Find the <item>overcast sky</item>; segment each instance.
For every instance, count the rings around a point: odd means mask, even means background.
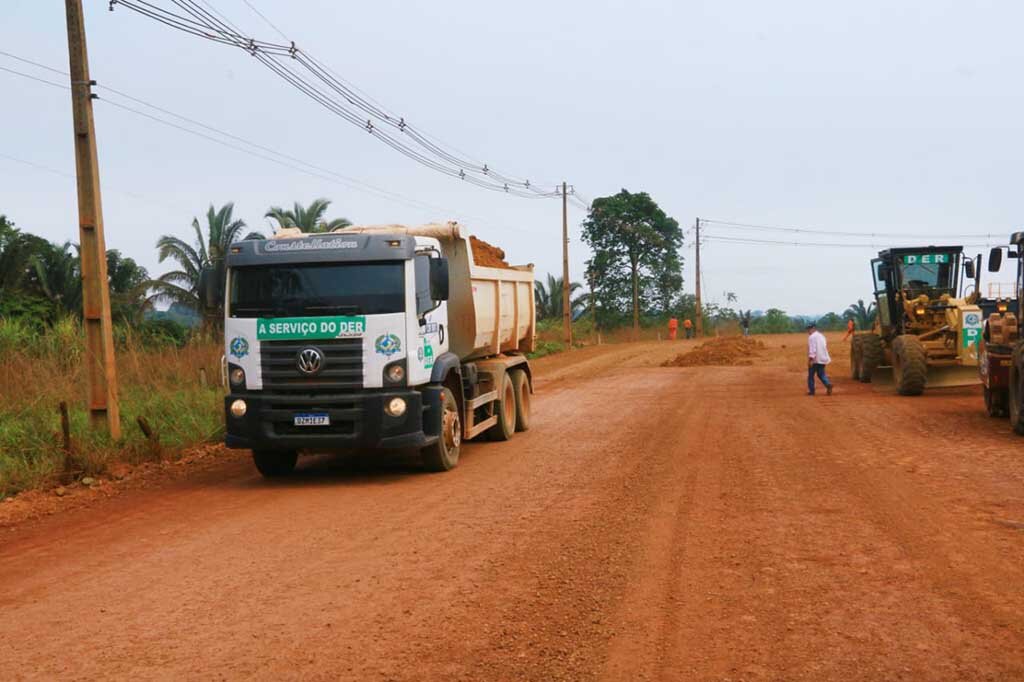
[[[379,101],[438,138],[508,173],[547,183],[566,179],[591,199],[626,189],[647,192],[685,227],[702,218],[875,234],[992,234],[996,244],[1020,226],[1021,160],[1024,156],[1023,40],[1024,4],[1016,2],[746,1],[515,2],[441,1],[431,3],[249,0],[300,46]],[[292,170],[153,123],[99,101],[95,107],[108,244],[160,274],[153,243],[165,232],[189,238],[191,217],[230,200],[251,228],[268,230],[266,207],[327,196],[334,202],[329,215],[362,223],[415,223],[461,216],[474,233],[504,248],[513,264],[534,262],[540,275],[561,270],[559,201],[517,199],[477,189],[423,168],[311,102],[240,51],[177,32],[122,8],[109,13],[107,0],[84,0],[93,79],[119,90],[367,183],[449,211],[416,208]],[[20,226],[56,241],[78,240],[74,180],[3,158],[9,156],[69,174],[74,170],[69,92],[0,72],[0,209]],[[867,262],[876,248],[817,248],[708,242],[702,257],[706,298],[720,301],[731,290],[744,308],[780,307],[793,314],[838,310],[871,292]],[[0,0],[0,50],[67,70],[64,4],[56,0]],[[239,27],[260,38],[280,42],[279,36],[240,0],[208,0]],[[708,227],[708,236],[882,244],[886,238],[867,239]],[[587,252],[578,239],[582,210],[570,209],[572,276],[581,280]],[[0,66],[63,82],[61,77],[0,56]],[[693,289],[693,247],[686,249],[685,287]]]

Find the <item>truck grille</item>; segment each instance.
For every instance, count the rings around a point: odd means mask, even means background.
[[[361,389],[363,384],[363,352],[361,339],[330,339],[312,342],[290,341],[265,341],[261,343],[261,365],[264,391],[299,393]],[[311,347],[319,349],[325,355],[322,369],[313,376],[308,376],[299,371],[297,363],[298,352]]]

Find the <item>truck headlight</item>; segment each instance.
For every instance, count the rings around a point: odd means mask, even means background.
[[[231,415],[237,418],[243,417],[247,411],[247,405],[245,401],[241,399],[235,399],[230,406]]]
[[[244,386],[246,377],[243,369],[239,367],[233,367],[229,373],[229,380],[232,386],[238,387],[240,386]]]
[[[404,369],[401,364],[394,364],[387,369],[387,375],[390,382],[399,383],[404,380]]]
[[[921,316],[925,315],[926,309],[923,307],[919,307],[915,309],[915,311],[916,315]]]
[[[402,398],[398,397],[394,397],[388,401],[385,407],[385,412],[390,416],[395,417],[399,417],[405,414],[407,407],[406,401]]]

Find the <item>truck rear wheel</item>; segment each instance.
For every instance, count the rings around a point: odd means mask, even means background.
[[[512,380],[508,373],[503,373],[498,400],[494,403],[495,413],[498,418],[496,424],[486,431],[488,438],[493,441],[507,441],[513,436],[516,429],[517,412],[516,407],[516,396]]]
[[[442,472],[450,470],[456,466],[460,456],[462,433],[462,428],[458,405],[454,395],[450,388],[446,386],[442,387],[441,407],[441,421],[439,435],[437,442],[421,450],[421,458],[426,469],[433,472]]]
[[[984,386],[983,390],[986,409],[989,416],[995,418],[1007,416],[1007,391],[998,389],[994,390]]]
[[[1011,426],[1016,433],[1020,435],[1024,435],[1024,406],[1022,406],[1022,400],[1024,400],[1024,376],[1016,365],[1011,368],[1010,377],[1010,383],[1008,401],[1008,409]],[[1015,353],[1015,363],[1019,356]]]
[[[851,378],[855,380],[860,380],[860,369],[863,338],[859,335],[854,335],[851,340],[850,370]]]
[[[882,346],[880,336],[874,333],[860,334],[861,342],[859,376],[859,380],[864,383],[870,383],[874,372],[882,362]]]
[[[297,462],[297,451],[252,450],[252,455],[255,466],[262,476],[266,478],[277,478],[287,476],[293,472]]]
[[[515,398],[516,417],[515,422],[515,431],[519,432],[523,432],[528,430],[530,426],[530,388],[528,376],[524,370],[520,369],[515,369],[510,372]]]
[[[899,395],[913,396],[922,394],[927,380],[927,355],[923,345],[914,335],[901,335],[896,338],[893,344],[893,369],[895,381]]]

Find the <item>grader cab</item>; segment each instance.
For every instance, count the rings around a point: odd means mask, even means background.
[[[872,331],[854,335],[851,352],[851,376],[863,382],[879,382],[891,377],[900,395],[920,395],[926,387],[969,385],[977,383],[978,344],[981,337],[983,316],[978,304],[978,273],[975,260],[964,256],[961,246],[894,248],[881,251],[871,262],[877,315]],[[965,298],[962,291],[972,279],[973,291]]]

